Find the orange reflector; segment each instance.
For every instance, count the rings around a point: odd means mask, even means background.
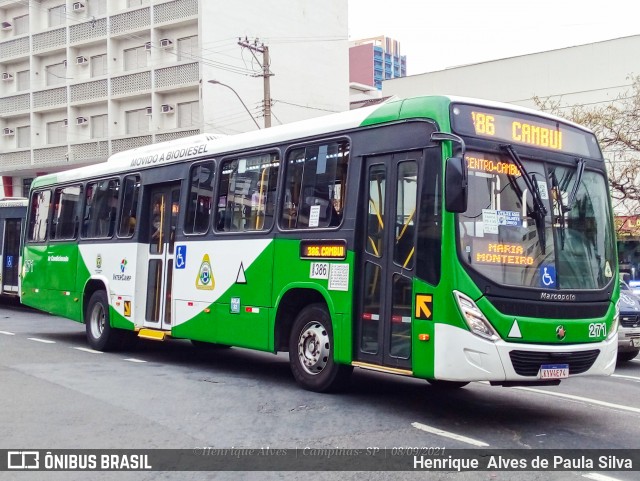
[[[429,341],[430,339],[430,335],[428,334],[419,334],[418,337],[419,340],[422,341]]]
[[[204,311],[206,313],[210,313],[210,308],[205,308]]]

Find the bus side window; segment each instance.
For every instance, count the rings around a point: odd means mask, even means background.
[[[31,242],[44,242],[47,238],[48,224],[48,220],[51,201],[51,190],[34,192],[31,199],[28,229],[28,240]]]
[[[128,238],[134,235],[137,224],[137,210],[139,201],[140,185],[140,177],[136,175],[125,176],[123,183],[123,191],[120,209],[120,222],[118,230],[118,236],[122,238]]]
[[[79,208],[82,189],[80,185],[75,185],[56,189],[54,196],[54,209],[52,219],[52,226],[49,238],[58,240],[69,239],[73,239],[77,236],[78,216],[78,206]]]
[[[82,237],[91,238],[103,238],[112,237],[115,231],[115,227],[119,189],[119,180],[115,179],[110,179],[87,184],[85,199],[85,206],[83,216]]]
[[[194,165],[191,170],[190,180],[190,189],[188,197],[188,202],[184,228],[185,233],[190,234],[202,234],[206,233],[209,227],[213,201],[213,189],[214,175],[215,171],[213,162],[209,162],[202,164]]]
[[[335,227],[341,224],[345,203],[345,190],[349,151],[349,144],[345,141],[326,144],[312,145],[290,151],[287,157],[287,168],[285,186],[285,199],[280,222],[283,229],[298,229]]]
[[[255,155],[237,159],[223,161],[220,168],[221,176],[216,217],[216,230],[227,232],[241,232],[269,230],[273,224],[275,203],[279,165],[279,161],[275,153],[268,153]]]

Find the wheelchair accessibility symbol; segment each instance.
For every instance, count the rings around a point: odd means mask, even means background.
[[[185,269],[186,265],[186,256],[187,246],[185,245],[178,245],[176,248],[176,254],[175,265],[176,269]]]
[[[555,287],[556,283],[556,274],[555,267],[550,265],[546,265],[539,268],[541,286],[546,288]]]

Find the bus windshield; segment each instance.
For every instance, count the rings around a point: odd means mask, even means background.
[[[577,166],[563,166],[517,157],[522,169],[518,167],[509,151],[505,150],[498,154],[468,151],[465,156],[469,174],[469,198],[467,211],[458,216],[459,243],[460,255],[467,266],[498,283],[521,287],[552,289],[603,289],[614,277],[614,236],[609,213],[610,209],[605,176],[601,173],[584,169],[584,161],[577,162]]]

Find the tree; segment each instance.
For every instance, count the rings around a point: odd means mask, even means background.
[[[615,211],[622,214],[640,214],[640,75],[627,77],[631,82],[630,89],[618,96],[615,100],[601,106],[585,105],[564,106],[562,100],[534,97],[534,101],[539,109],[552,113],[589,128],[594,132],[600,144],[607,163],[610,187]]]

